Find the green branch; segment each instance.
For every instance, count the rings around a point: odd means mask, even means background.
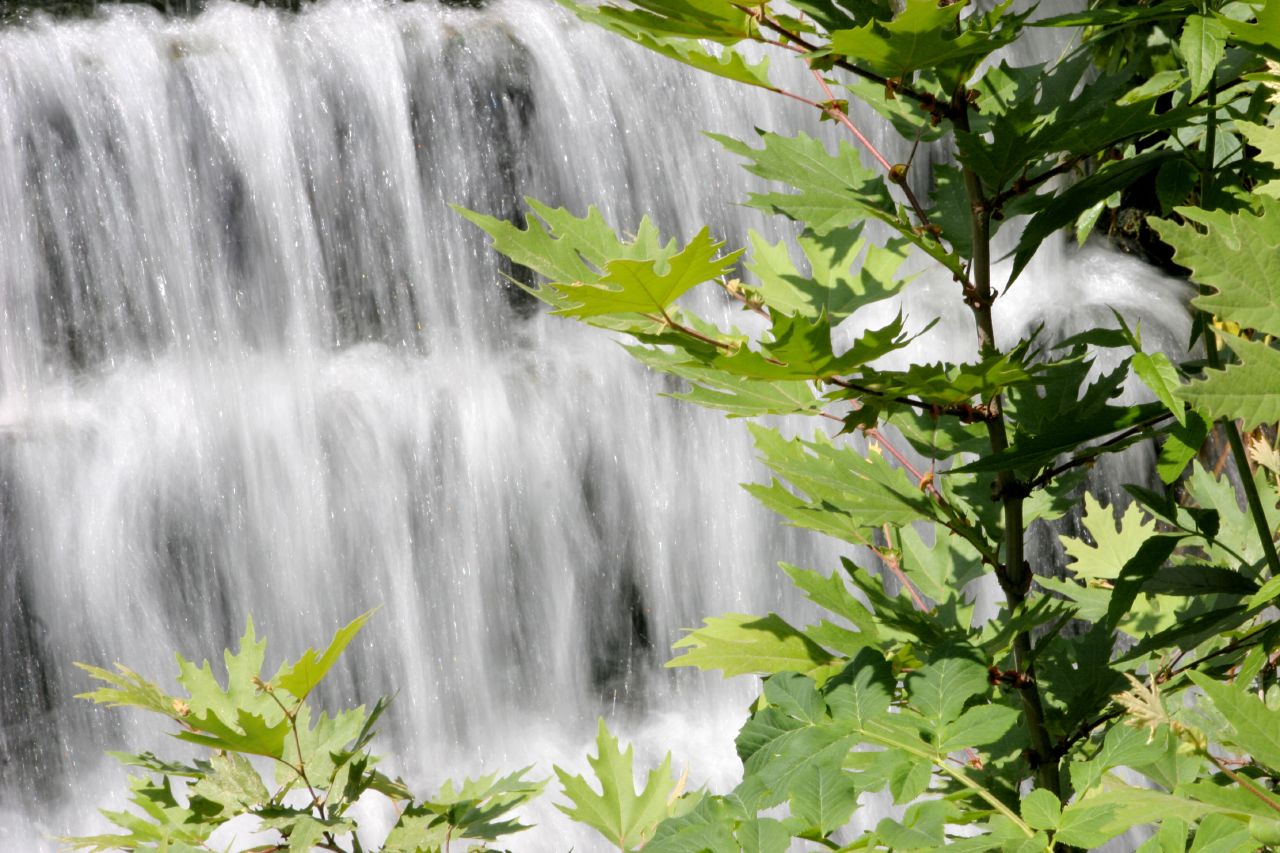
[[[965,300],[974,317],[981,354],[984,358],[997,352],[991,307],[995,299],[991,279],[991,202],[985,195],[980,177],[967,165],[961,165],[970,211],[972,248],[970,281],[965,287]],[[1025,676],[1017,688],[1023,707],[1025,723],[1029,734],[1037,785],[1064,801],[1057,754],[1046,726],[1043,703],[1035,677],[1032,642],[1029,632],[1023,631],[1014,636],[1013,651],[1015,668]],[[1031,580],[1029,568],[1024,555],[1025,518],[1024,513],[1025,488],[1019,488],[1014,470],[1006,469],[997,472],[997,493],[1002,503],[1004,526],[1004,558],[995,564],[996,576],[1012,613],[1024,604]],[[988,405],[993,416],[985,422],[993,456],[1008,450],[1009,442],[1001,395],[996,395]],[[957,91],[954,101],[957,128],[967,131],[969,122],[964,93],[963,89]]]

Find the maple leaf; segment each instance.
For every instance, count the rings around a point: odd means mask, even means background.
[[[1193,280],[1214,290],[1193,300],[1196,307],[1240,327],[1271,333],[1280,332],[1280,199],[1257,196],[1255,212],[1233,213],[1180,208],[1181,215],[1204,228],[1202,235],[1191,224],[1178,226],[1166,221],[1153,223],[1162,238],[1175,248],[1175,261],[1191,269]],[[1245,430],[1280,420],[1280,391],[1274,379],[1280,372],[1280,353],[1269,343],[1223,332],[1223,339],[1241,361],[1222,370],[1210,370],[1204,379],[1179,388],[1174,393],[1213,418],[1243,419]]]
[[[1070,567],[1078,578],[1087,579],[1115,580],[1127,562],[1131,559],[1154,530],[1154,521],[1148,518],[1144,521],[1142,512],[1136,503],[1131,504],[1118,519],[1111,508],[1103,507],[1096,497],[1086,492],[1084,500],[1085,510],[1081,522],[1095,543],[1091,545],[1082,538],[1062,537],[1063,548],[1073,561]]]
[[[572,805],[555,805],[573,820],[590,825],[623,851],[635,850],[651,837],[658,824],[670,814],[678,791],[678,783],[671,773],[671,757],[669,752],[659,767],[649,773],[644,787],[637,793],[634,787],[632,746],[620,751],[617,738],[610,733],[601,718],[596,741],[598,754],[587,757],[601,788],[598,793],[583,776],[573,776],[557,765],[554,769]]]

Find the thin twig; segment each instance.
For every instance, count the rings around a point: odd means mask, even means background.
[[[993,209],[999,209],[1012,198],[1024,194],[1051,179],[1070,171],[1083,160],[1083,156],[1072,156],[1064,160],[1057,165],[1031,178],[1020,178],[1009,188],[997,194],[992,200]]]
[[[771,315],[767,309],[759,302],[748,299],[739,287],[734,286],[722,278],[716,280],[723,290],[732,298],[742,303],[745,309],[753,312],[766,319],[772,319]]]
[[[838,100],[820,71],[811,68],[811,73],[823,89],[828,99],[822,106],[827,113],[846,127],[872,155],[875,160],[887,171],[892,171],[893,167],[874,145],[852,122],[845,111],[837,106]]]
[[[888,549],[884,551],[877,551],[878,555],[907,591],[910,597],[918,610],[927,613],[928,609],[925,605],[922,597],[917,591],[906,576],[904,571],[892,545],[893,541],[890,527],[887,523],[882,526],[888,545]]]
[[[734,345],[728,342],[719,340],[704,334],[673,319],[664,309],[660,314],[643,314],[646,318],[663,324],[681,333],[700,341],[728,351],[734,349]]]
[[[1093,452],[1074,457],[1066,462],[1047,470],[1032,480],[1028,487],[1034,490],[1047,485],[1052,479],[1073,468],[1092,463],[1102,453]],[[1090,449],[1096,451],[1105,451],[1105,449],[1128,440],[1155,426],[1165,420],[1173,417],[1173,413],[1165,412],[1147,419]]]
[[[1207,748],[1200,751],[1209,758],[1218,768],[1238,785],[1274,811],[1280,812],[1280,804],[1270,797],[1246,777],[1234,771],[1221,759],[1211,753]]]
[[[860,130],[854,125],[846,112],[838,107],[838,100],[825,79],[819,71],[811,69],[812,74],[823,89],[828,98],[824,108],[827,113],[847,128],[863,145],[889,174],[890,182],[900,187],[922,226],[927,229],[930,224],[929,217],[908,183],[904,171],[900,174]]]
[[[1172,668],[1167,671],[1156,675],[1157,683],[1164,683],[1188,670],[1197,668],[1206,661],[1250,646],[1258,635],[1273,627],[1272,623],[1267,623],[1235,639],[1222,648],[1206,654],[1189,663],[1177,668]]]
[[[855,65],[843,59],[833,59],[833,65],[872,82],[885,86],[887,90],[912,100],[931,111],[937,109],[946,110],[946,105],[940,102],[933,96],[904,85],[900,81],[891,79]],[[743,6],[735,6],[741,11],[752,17],[762,26],[800,46],[807,53],[817,52],[819,48],[798,34],[764,15],[761,9]]]

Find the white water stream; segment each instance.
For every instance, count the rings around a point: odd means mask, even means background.
[[[363,609],[382,607],[333,680],[334,702],[398,693],[379,744],[420,792],[448,776],[558,762],[582,766],[600,713],[652,763],[672,748],[695,782],[730,787],[739,770],[731,742],[754,685],[661,668],[679,632],[718,612],[798,611],[775,561],[834,569],[839,549],[785,529],[736,486],[758,476],[745,430],[710,413],[654,398],[662,386],[631,364],[614,341],[538,313],[500,280],[504,267],[448,202],[509,217],[527,194],[580,211],[593,202],[624,228],[650,214],[666,232],[687,237],[706,221],[732,240],[770,224],[737,203],[752,183],[700,128],[749,137],[752,127],[814,128],[789,102],[731,90],[578,24],[549,2],[498,0],[485,10],[333,0],[294,16],[223,4],[188,22],[127,8],[90,22],[48,22],[0,31],[0,648],[0,851],[54,849],[47,836],[104,828],[93,808],[122,802],[123,775],[100,757],[104,749],[175,749],[148,720],[71,699],[90,684],[71,662],[122,662],[154,678],[170,677],[173,652],[216,659],[252,614],[275,660],[319,643]],[[1109,323],[1108,303],[1156,311],[1174,346],[1185,327],[1161,280],[1124,259],[1100,252],[1042,260],[1006,313],[1010,329],[1033,323],[1043,299],[1075,309],[1055,324]],[[560,822],[547,796],[530,816],[541,828],[511,841],[522,850],[598,849],[590,833]],[[922,314],[953,298],[943,283],[919,288]],[[963,353],[972,332],[958,321],[945,346]]]

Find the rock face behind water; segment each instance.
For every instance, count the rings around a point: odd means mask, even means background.
[[[210,0],[0,0],[0,22],[19,22],[30,19],[33,15],[42,14],[57,17],[92,17],[113,7],[126,6],[148,7],[165,14],[189,16],[201,12],[210,4]],[[300,11],[304,4],[314,3],[316,0],[223,0],[223,2],[239,2],[255,7],[277,8]],[[470,0],[459,0],[464,3],[471,5]]]
[[[86,18],[93,17],[114,7],[127,6],[147,7],[167,15],[191,16],[204,11],[214,0],[0,0],[0,24],[29,22],[34,16],[44,15],[60,18]],[[298,12],[318,0],[221,0],[221,2],[237,2],[256,8],[271,8]],[[400,0],[400,2],[433,2],[448,6],[480,8],[489,0]]]

